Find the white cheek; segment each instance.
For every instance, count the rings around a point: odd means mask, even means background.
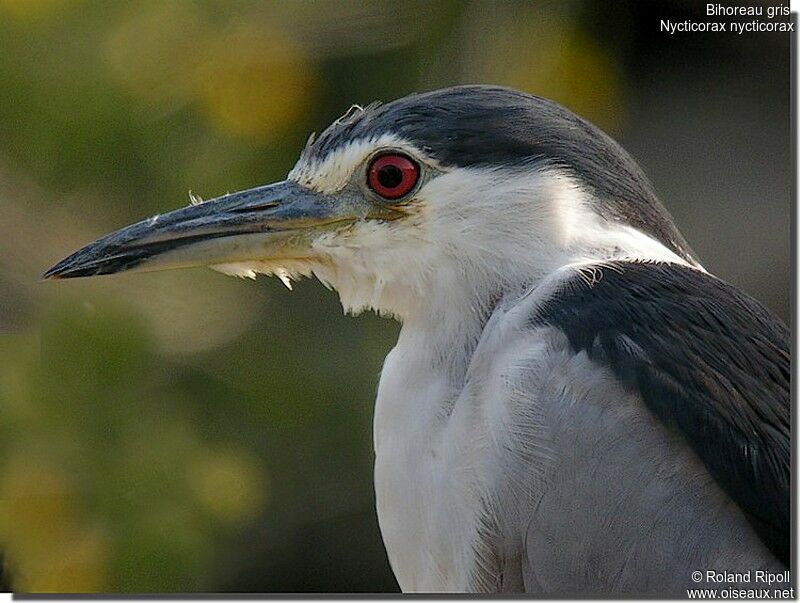
[[[356,313],[369,308],[392,316],[400,316],[414,298],[424,294],[424,285],[435,262],[431,247],[419,237],[420,229],[409,221],[402,224],[371,221],[365,221],[337,233],[327,233],[313,243],[314,255],[326,259],[313,269],[316,276],[327,285],[337,290],[346,311]]]

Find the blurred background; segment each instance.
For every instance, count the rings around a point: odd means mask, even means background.
[[[379,536],[372,492],[371,412],[382,359],[394,343],[399,325],[372,315],[343,317],[336,295],[311,280],[298,283],[291,294],[276,280],[240,281],[204,269],[49,283],[37,282],[42,271],[89,240],[129,222],[188,203],[188,190],[207,198],[285,177],[311,130],[319,131],[351,105],[459,83],[498,83],[553,98],[609,131],[640,161],[676,221],[709,270],[754,295],[786,321],[790,312],[790,45],[785,34],[660,34],[659,20],[703,19],[704,2],[570,0],[525,2],[173,0],[118,2],[66,0],[0,0],[0,546],[5,562],[1,587],[34,592],[327,591],[397,591]]]

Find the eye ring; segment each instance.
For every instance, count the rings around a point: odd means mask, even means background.
[[[418,181],[420,172],[418,164],[405,155],[397,153],[386,153],[378,156],[373,159],[367,171],[367,184],[373,191],[384,199],[395,200],[405,196],[414,188]]]

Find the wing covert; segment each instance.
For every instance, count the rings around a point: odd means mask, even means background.
[[[593,279],[577,272],[551,298],[541,304],[531,319],[531,326],[549,324],[564,330],[574,351],[585,351],[593,361],[609,368],[626,387],[638,391],[650,411],[666,425],[678,428],[720,486],[736,501],[764,542],[784,564],[789,562],[790,536],[790,338],[788,328],[764,307],[737,288],[699,270],[677,264],[624,261],[615,261],[592,267]]]

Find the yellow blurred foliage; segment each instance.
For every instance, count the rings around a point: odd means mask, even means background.
[[[142,372],[152,351],[148,338],[137,331],[132,313],[110,310],[104,303],[72,303],[43,320],[41,334],[0,338],[0,453],[0,553],[8,567],[13,589],[18,592],[75,593],[114,590],[201,590],[205,585],[205,568],[211,563],[215,539],[237,524],[257,516],[265,500],[267,479],[261,458],[230,444],[208,443],[186,413],[190,401],[172,381],[173,373],[147,374]],[[128,387],[147,392],[147,398],[128,397],[123,390]],[[83,368],[67,367],[60,360],[65,353]]]
[[[260,469],[257,461],[244,451],[230,449],[222,451],[208,451],[194,459],[189,471],[190,486],[200,503],[210,512],[221,520],[230,522],[250,518],[262,508],[268,492],[265,475]]]
[[[114,80],[150,105],[177,104],[191,100],[195,73],[203,59],[207,40],[211,35],[203,23],[196,3],[191,0],[171,0],[132,7],[130,15],[118,23],[106,36],[104,57]]]
[[[614,130],[621,116],[620,70],[614,60],[587,35],[577,29],[564,38],[564,43],[549,45],[550,51],[535,56],[527,61],[515,61],[508,65],[507,75],[512,85],[561,102],[580,115],[586,116],[603,128]]]
[[[623,113],[624,99],[622,69],[609,49],[597,43],[576,21],[570,3],[566,2],[556,10],[546,10],[535,5],[525,6],[526,13],[520,13],[510,5],[499,5],[497,13],[490,18],[491,27],[503,36],[488,35],[470,40],[475,45],[471,55],[475,60],[469,67],[475,81],[501,84],[554,100],[607,130],[615,130]],[[536,19],[530,14],[541,12]]]
[[[0,10],[9,14],[12,18],[16,18],[22,20],[30,20],[48,17],[52,15],[63,6],[67,4],[67,0],[0,0]]]
[[[11,429],[21,430],[41,419],[41,410],[33,401],[34,380],[31,378],[32,368],[40,359],[40,338],[35,334],[25,333],[21,334],[4,334],[0,339],[0,396],[0,423]]]
[[[212,125],[226,134],[261,142],[269,142],[302,117],[313,104],[311,97],[316,77],[313,64],[297,41],[283,34],[278,27],[263,23],[235,23],[226,28],[214,28],[204,21],[196,3],[191,0],[176,1],[138,6],[106,36],[105,60],[115,80],[151,107],[168,111],[186,103],[196,103],[201,113]]]
[[[74,488],[65,477],[67,472],[55,464],[19,455],[4,464],[0,478],[0,539],[10,560],[16,590],[22,592],[50,593],[103,591],[108,586],[106,566],[107,543],[101,530],[84,525],[77,512]]]
[[[211,49],[209,59],[201,71],[198,83],[204,113],[221,131],[264,142],[274,138],[306,114],[313,104],[314,67],[300,46],[277,30],[264,26],[241,26],[234,31],[222,33]]]

